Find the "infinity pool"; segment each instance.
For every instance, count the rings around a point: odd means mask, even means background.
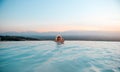
[[[59,45],[56,43],[52,41],[11,41],[7,41],[5,42],[0,42],[0,72],[120,72],[120,42],[113,42],[95,41],[65,41],[65,44]]]

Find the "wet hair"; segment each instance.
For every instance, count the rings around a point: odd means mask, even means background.
[[[57,38],[61,38],[59,35]]]

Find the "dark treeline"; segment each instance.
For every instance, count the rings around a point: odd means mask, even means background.
[[[40,39],[26,37],[16,36],[0,36],[0,41],[20,41],[33,40],[38,40]]]
[[[0,36],[0,41],[36,41],[41,40],[39,41],[44,40],[55,40],[55,37],[57,36],[42,36],[30,37],[16,36]],[[90,41],[120,41],[120,39],[118,38],[107,37],[103,37],[89,36],[64,36],[62,37],[66,40],[65,41],[69,40],[69,41],[73,40],[77,40]]]

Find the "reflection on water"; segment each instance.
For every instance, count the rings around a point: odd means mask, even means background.
[[[16,42],[12,41],[14,42],[0,42],[0,72],[120,72],[120,42],[108,42],[90,41],[66,41],[65,44],[59,44],[55,42],[49,41],[24,41]]]
[[[56,48],[60,48],[64,45],[62,43],[56,42]]]

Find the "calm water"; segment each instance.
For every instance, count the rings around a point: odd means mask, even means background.
[[[0,72],[120,72],[120,42],[116,42],[90,41],[66,41],[65,44],[61,45],[59,45],[52,41],[23,41],[17,42],[15,41],[11,42],[7,41],[9,42],[0,42]]]

